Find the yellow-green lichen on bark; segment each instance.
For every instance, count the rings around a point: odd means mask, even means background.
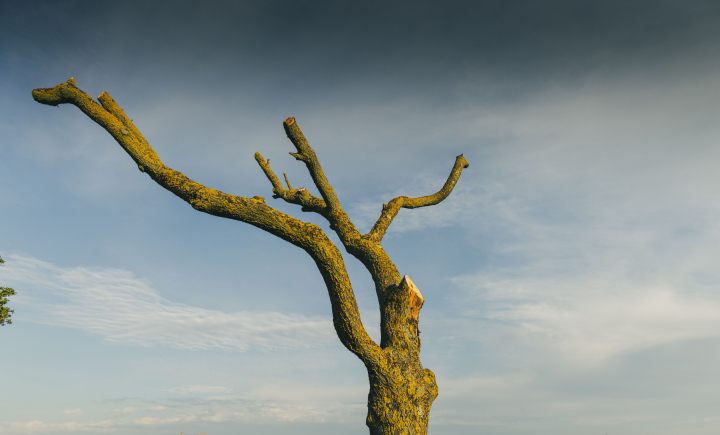
[[[372,435],[398,435],[403,434],[426,435],[431,406],[438,393],[434,375],[430,370],[415,367],[411,370],[399,371],[396,367],[386,379],[374,382],[371,374],[370,392],[368,398],[368,412],[366,423]]]

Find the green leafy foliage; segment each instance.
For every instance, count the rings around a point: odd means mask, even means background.
[[[6,324],[12,324],[12,320],[10,318],[14,310],[9,309],[6,305],[8,301],[7,297],[17,294],[14,289],[7,287],[0,287],[0,326],[4,326]],[[0,264],[6,263],[0,256]]]

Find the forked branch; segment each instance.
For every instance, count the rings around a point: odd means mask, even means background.
[[[315,197],[303,189],[292,189],[288,182],[288,189],[284,189],[280,181],[270,168],[268,162],[260,155],[256,153],[256,159],[272,184],[275,197],[283,198],[285,201],[301,205],[304,211],[314,211],[325,217],[330,222],[330,228],[336,232],[346,248],[360,238],[360,234],[341,206],[337,196],[324,173],[323,169],[314,151],[303,134],[294,118],[290,117],[283,122],[284,129],[288,137],[295,146],[297,153],[289,153],[298,160],[304,162],[323,199]]]
[[[326,177],[317,157],[314,151],[309,144],[293,117],[289,117],[283,122],[283,126],[288,137],[295,146],[298,152],[289,154],[299,160],[303,161],[306,165],[314,182],[330,211],[336,211],[342,209],[336,194]]]
[[[112,135],[137,164],[140,171],[147,173],[153,180],[185,201],[199,211],[248,223],[264,230],[296,245],[307,249],[311,243],[307,236],[309,224],[282,213],[266,205],[264,199],[258,196],[249,198],[227,194],[205,186],[190,179],[183,174],[164,165],[157,154],[130,119],[111,97],[105,91],[98,97],[99,105],[90,96],[75,86],[75,82],[72,78],[66,82],[52,88],[33,89],[33,98],[40,103],[53,106],[66,103],[73,104]]]
[[[382,240],[388,228],[398,213],[401,208],[415,208],[435,205],[446,199],[453,190],[463,170],[469,166],[469,164],[462,154],[456,157],[456,161],[448,178],[441,190],[432,195],[415,198],[411,198],[403,196],[392,199],[388,204],[384,204],[381,215],[368,235],[373,240],[378,243]]]
[[[271,183],[273,187],[274,198],[281,198],[289,203],[301,205],[301,210],[305,212],[312,211],[326,216],[327,208],[324,200],[316,197],[311,194],[304,188],[292,189],[286,175],[285,178],[288,185],[288,189],[283,188],[282,184],[269,165],[269,160],[265,160],[259,152],[256,152],[255,157],[256,160]]]

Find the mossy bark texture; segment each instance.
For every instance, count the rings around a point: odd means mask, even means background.
[[[398,197],[384,204],[379,217],[369,234],[360,234],[343,209],[316,156],[294,118],[287,118],[283,123],[284,130],[296,149],[291,155],[305,164],[320,195],[316,197],[304,188],[292,188],[286,175],[286,189],[261,154],[256,153],[254,157],[272,185],[273,197],[301,206],[301,211],[318,213],[328,221],[330,229],[336,232],[346,250],[364,264],[372,276],[381,312],[381,341],[379,345],[368,335],[362,323],[353,290],[340,252],[319,226],[305,222],[271,208],[260,195],[250,198],[228,194],[205,186],[164,165],[149,143],[111,97],[103,91],[97,102],[75,86],[74,78],[52,88],[34,89],[32,95],[36,102],[53,106],[66,103],[74,105],[106,130],[132,158],[141,172],[147,173],[153,180],[198,210],[213,215],[245,222],[268,232],[305,250],[315,262],[325,282],[332,308],[334,328],[341,343],[361,360],[367,368],[370,383],[367,423],[372,435],[426,434],[430,409],[439,392],[433,372],[422,367],[419,357],[421,344],[418,326],[419,312],[425,299],[409,277],[401,275],[380,244],[390,224],[401,208],[414,208],[438,204],[451,193],[463,170],[469,166],[463,155],[458,156],[445,185],[435,194],[418,198]]]

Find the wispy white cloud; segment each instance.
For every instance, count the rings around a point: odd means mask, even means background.
[[[710,435],[720,419],[707,413],[709,407],[696,411],[681,410],[683,399],[671,395],[647,399],[619,385],[610,385],[609,390],[622,391],[615,394],[589,393],[582,391],[586,386],[574,388],[565,385],[561,388],[552,388],[533,377],[514,374],[510,375],[475,376],[445,381],[447,393],[438,397],[434,408],[433,423],[442,426],[458,425],[468,427],[468,432],[511,433],[531,434],[536,433],[554,433],[565,435],[580,433],[617,433],[630,435],[638,432],[638,425],[642,428],[640,432],[671,434],[685,431],[696,434]],[[678,421],[677,414],[686,416]],[[697,406],[697,402],[692,400],[692,406]]]
[[[227,387],[219,386],[197,385],[188,385],[190,386],[177,387],[165,390],[166,391],[179,394],[185,394],[192,393],[190,394],[205,393],[228,393],[232,391],[232,389]]]
[[[82,409],[78,408],[77,409],[69,410],[64,410],[63,413],[67,415],[71,415],[75,416],[82,415],[84,411]]]
[[[231,422],[240,425],[244,423],[263,424],[271,423],[318,422],[334,421],[347,422],[348,409],[356,413],[364,404],[360,400],[355,403],[332,403],[327,401],[287,400],[283,399],[271,400],[249,400],[234,396],[197,398],[189,401],[159,400],[163,405],[147,407],[131,406],[102,412],[110,417],[95,421],[91,418],[84,422],[70,422],[60,423],[37,421],[14,422],[8,421],[0,422],[0,434],[7,434],[72,433],[85,432],[98,433],[128,431],[138,427],[154,427],[162,431],[166,425]]]
[[[143,408],[136,406],[129,406],[131,407],[126,407],[122,408],[114,409],[107,412],[110,416],[126,415],[130,414],[135,413],[143,409]]]
[[[536,349],[542,347],[544,352],[558,352],[554,361],[560,360],[577,368],[601,365],[624,352],[635,351],[671,342],[720,336],[720,298],[716,295],[685,293],[682,288],[633,286],[622,282],[622,277],[559,279],[549,280],[537,277],[494,280],[479,276],[468,276],[455,281],[465,288],[474,302],[463,314],[480,322],[500,322],[519,339],[512,345]],[[486,339],[478,334],[477,339]]]
[[[105,420],[88,423],[69,422],[61,423],[49,423],[37,420],[32,421],[18,422],[0,422],[0,433],[4,434],[13,435],[37,434],[42,433],[80,433],[84,432],[103,433],[112,432],[113,420]]]
[[[472,236],[502,237],[502,243],[488,248],[487,261],[479,270],[453,280],[466,291],[467,299],[457,306],[469,319],[486,322],[525,337],[524,352],[539,339],[547,349],[562,351],[566,366],[579,363],[600,364],[617,355],[671,342],[720,336],[720,268],[720,199],[716,194],[720,179],[711,162],[720,161],[720,130],[712,117],[720,108],[717,99],[716,75],[701,77],[693,83],[639,82],[636,77],[614,85],[590,83],[582,89],[553,90],[513,108],[499,108],[488,120],[479,115],[475,124],[489,135],[505,139],[506,149],[498,149],[498,167],[502,183],[483,190],[489,194],[469,196],[460,190],[458,197],[468,201],[462,214],[447,211],[444,219],[475,219],[476,225],[466,225]],[[493,340],[486,331],[480,340],[488,343]]]
[[[105,341],[143,346],[164,345],[182,349],[222,349],[245,350],[251,347],[266,349],[285,347],[312,347],[335,342],[334,332],[331,320],[318,316],[310,317],[298,314],[287,314],[275,312],[247,312],[229,313],[204,309],[170,301],[160,296],[147,281],[135,277],[131,272],[115,269],[62,268],[28,256],[10,255],[8,265],[1,270],[3,282],[12,283],[23,289],[22,296],[13,301],[18,304],[32,300],[32,306],[42,313],[31,319],[35,322],[80,329],[99,336]]]

